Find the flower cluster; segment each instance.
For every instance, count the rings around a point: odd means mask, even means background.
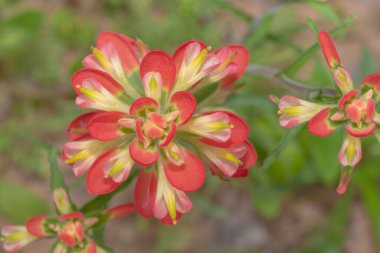
[[[380,114],[378,111],[378,105],[380,101],[380,73],[371,74],[365,77],[362,82],[361,87],[355,87],[348,71],[343,68],[340,58],[330,37],[327,32],[321,31],[319,34],[319,41],[326,60],[333,73],[335,81],[339,89],[340,99],[335,103],[314,103],[306,101],[290,96],[285,96],[280,99],[278,104],[280,117],[279,119],[280,125],[286,128],[291,128],[308,121],[308,130],[313,134],[320,137],[328,136],[337,129],[344,128],[346,132],[342,147],[338,156],[342,169],[341,181],[337,190],[338,194],[343,194],[346,190],[349,182],[353,167],[357,165],[360,161],[362,156],[361,143],[361,138],[374,134],[380,142]]]
[[[134,204],[124,204],[104,211],[100,213],[94,213],[89,216],[77,211],[75,207],[71,202],[65,190],[61,188],[53,191],[53,198],[56,209],[60,217],[51,217],[47,215],[38,215],[28,220],[25,226],[4,226],[1,230],[1,237],[4,249],[8,252],[15,252],[30,243],[38,239],[45,238],[57,238],[56,242],[50,252],[55,253],[66,253],[70,252],[77,253],[97,253],[106,252],[101,246],[96,244],[94,240],[91,238],[93,229],[98,228],[107,222],[117,219],[134,211]]]
[[[132,39],[123,35],[105,31],[99,35],[96,46],[83,62],[85,68],[78,71],[72,76],[72,85],[77,94],[76,103],[79,107],[92,110],[80,116],[69,125],[67,133],[71,140],[64,147],[62,156],[66,163],[72,166],[74,173],[78,176],[86,175],[87,190],[92,194],[98,195],[110,193],[120,186],[128,177],[132,169],[140,169],[134,193],[135,203],[138,213],[147,218],[156,217],[166,224],[173,224],[193,207],[186,193],[198,190],[204,183],[206,174],[205,167],[209,168],[213,174],[223,178],[245,177],[256,160],[256,150],[247,140],[249,128],[242,118],[227,110],[205,110],[214,104],[220,103],[235,89],[234,82],[242,76],[248,64],[249,54],[245,47],[238,45],[229,45],[213,52],[203,42],[194,40],[186,42],[177,48],[172,56],[162,50],[150,50],[141,41]]]

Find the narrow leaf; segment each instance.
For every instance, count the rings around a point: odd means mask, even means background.
[[[48,159],[50,166],[51,179],[50,184],[51,191],[53,191],[56,189],[62,188],[66,190],[67,192],[68,188],[67,185],[66,185],[62,174],[59,168],[56,158],[57,156],[60,152],[57,148],[51,146],[48,152]]]
[[[302,128],[304,126],[298,126],[298,127],[288,130],[288,131],[283,137],[280,142],[274,149],[271,153],[264,161],[261,167],[260,166],[260,170],[267,170],[273,163],[287,146],[290,141],[295,138]]]
[[[215,83],[208,85],[204,87],[199,88],[194,94],[195,98],[196,98],[197,104],[199,104],[219,90],[219,87],[220,83]]]
[[[309,26],[316,36],[318,36],[319,30],[317,26],[313,20],[308,16],[307,18],[308,24]]]
[[[253,17],[251,16],[243,10],[235,6],[228,1],[224,0],[215,1],[215,3],[221,7],[223,9],[229,12],[246,23],[248,24],[252,22],[253,21]]]
[[[55,198],[53,197],[56,209],[57,214],[61,214],[65,213],[69,211],[74,211],[77,209],[75,204],[73,202],[70,195],[69,188],[66,184],[64,180],[64,178],[61,172],[56,159],[59,154],[60,156],[60,150],[54,147],[50,146],[49,150],[48,151],[48,159],[50,166],[50,187],[52,194],[54,191],[54,196],[63,189],[67,198],[65,203],[62,202],[61,204],[65,204],[66,202],[66,208],[61,207]]]
[[[371,73],[374,73],[376,70],[376,62],[374,56],[375,56],[368,48],[364,48],[362,54],[360,64],[359,63],[360,76],[363,77]]]
[[[294,76],[305,64],[315,53],[319,48],[319,46],[318,42],[316,42],[297,57],[289,66],[282,70],[279,74],[282,74],[287,76],[290,77]],[[342,24],[329,32],[331,36],[332,35],[333,35],[344,29],[349,23],[351,23],[354,17],[352,16],[344,20]]]

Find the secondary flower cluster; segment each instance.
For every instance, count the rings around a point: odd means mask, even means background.
[[[227,46],[213,52],[203,42],[194,40],[186,42],[177,48],[172,56],[162,50],[150,50],[141,42],[117,33],[105,32],[99,35],[96,46],[83,62],[85,67],[74,74],[72,78],[72,85],[77,94],[76,103],[79,107],[93,110],[78,117],[69,125],[67,133],[71,141],[64,146],[63,157],[66,163],[71,165],[75,174],[79,176],[87,174],[86,185],[89,193],[97,195],[110,193],[120,186],[128,177],[132,169],[140,169],[135,189],[134,199],[137,210],[144,217],[156,217],[166,224],[173,224],[185,213],[191,210],[192,204],[185,193],[196,191],[203,185],[206,175],[205,166],[209,168],[213,174],[223,178],[246,177],[249,169],[256,162],[256,153],[254,147],[247,140],[249,128],[242,118],[227,110],[205,110],[211,105],[222,102],[229,93],[236,89],[233,84],[245,71],[249,58],[249,52],[243,46],[235,45]]]
[[[95,213],[88,216],[80,212],[76,211],[76,209],[70,201],[65,189],[56,189],[53,193],[53,198],[56,209],[60,217],[52,217],[45,215],[38,215],[28,220],[25,226],[4,226],[1,230],[1,237],[4,249],[8,252],[15,252],[21,248],[34,241],[43,238],[55,238],[56,242],[50,252],[55,253],[66,253],[70,252],[77,253],[98,253],[105,252],[101,245],[97,245],[91,237],[92,231],[95,227],[100,227],[109,221],[117,219],[134,211],[134,204],[124,204],[104,211],[100,213]]]
[[[349,182],[353,167],[357,165],[360,161],[362,156],[361,143],[361,138],[374,134],[380,142],[380,114],[377,109],[380,101],[380,73],[371,74],[365,77],[362,82],[361,87],[355,87],[347,70],[343,68],[340,58],[330,37],[327,32],[321,31],[319,34],[319,41],[326,60],[333,73],[335,81],[339,89],[341,96],[337,103],[331,104],[314,103],[306,101],[290,96],[285,96],[280,99],[278,104],[280,117],[279,121],[281,125],[286,128],[291,128],[308,121],[308,130],[313,134],[320,137],[328,136],[337,129],[344,128],[346,132],[342,147],[338,155],[339,161],[342,166],[342,171],[341,180],[337,190],[338,194],[343,194],[346,190]]]

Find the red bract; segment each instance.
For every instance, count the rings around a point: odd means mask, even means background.
[[[87,190],[93,194],[106,194],[115,190],[128,176],[132,169],[140,169],[140,174],[135,187],[135,200],[138,212],[145,217],[155,217],[167,224],[172,224],[193,207],[186,193],[198,190],[204,183],[206,174],[205,165],[209,167],[213,173],[224,178],[247,176],[248,170],[256,161],[256,153],[254,147],[247,141],[248,127],[242,118],[229,111],[206,111],[202,109],[216,101],[221,102],[234,88],[233,83],[243,75],[248,63],[249,57],[247,49],[239,45],[227,46],[213,52],[203,42],[194,40],[186,42],[177,48],[172,56],[161,50],[149,50],[140,42],[119,34],[107,32],[99,35],[96,48],[84,61],[85,68],[78,71],[72,76],[72,85],[78,96],[76,102],[79,107],[94,110],[77,118],[68,126],[68,135],[71,141],[66,144],[63,151],[63,157],[67,164],[72,165],[76,175],[80,176],[87,173]],[[196,99],[205,87],[216,84],[220,87],[207,99]]]
[[[361,151],[361,138],[374,134],[380,139],[380,113],[376,110],[376,106],[380,101],[380,73],[373,74],[366,76],[363,80],[360,90],[355,88],[348,71],[343,68],[339,56],[331,39],[327,32],[323,31],[319,33],[319,39],[321,47],[327,62],[333,73],[337,85],[341,94],[340,99],[335,103],[324,104],[308,102],[291,96],[285,96],[280,99],[278,104],[280,117],[279,121],[281,126],[291,128],[308,121],[308,130],[313,134],[320,137],[327,136],[339,129],[344,128],[346,133],[344,142],[338,157],[339,161],[342,166],[342,177],[337,192],[342,195],[346,190],[352,172],[352,168],[360,162],[362,156]]]

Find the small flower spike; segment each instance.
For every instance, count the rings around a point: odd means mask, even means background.
[[[30,234],[27,230],[25,226],[4,226],[1,230],[1,240],[3,243],[3,247],[5,251],[10,252],[15,252],[27,245],[31,243],[37,239],[38,238]]]
[[[46,215],[39,215],[31,218],[26,222],[25,226],[4,226],[1,230],[1,241],[3,241],[3,247],[6,252],[15,252],[33,241],[44,238],[55,238],[57,241],[50,252],[59,253],[65,252],[82,253],[93,253],[102,252],[101,247],[97,245],[92,237],[92,231],[95,227],[99,228],[107,222],[120,218],[133,212],[135,209],[133,204],[124,204],[106,210],[100,213],[93,213],[86,215],[75,210],[73,205],[70,201],[68,194],[64,189],[60,188],[53,191],[53,200],[57,211],[60,215],[57,217],[53,217]]]
[[[135,189],[135,199],[137,211],[144,217],[154,217],[166,224],[175,224],[183,214],[191,210],[192,204],[186,194],[200,189],[205,181],[207,166],[216,175],[223,178],[244,177],[248,175],[248,170],[256,161],[256,151],[248,141],[248,127],[242,118],[229,111],[206,110],[205,100],[208,108],[212,108],[212,103],[221,101],[236,88],[235,83],[243,74],[249,62],[249,54],[247,49],[240,45],[230,45],[214,51],[202,42],[197,40],[188,41],[178,47],[172,55],[160,50],[149,50],[143,43],[120,34],[106,32],[99,35],[96,46],[83,62],[86,67],[73,74],[72,85],[77,95],[76,103],[79,107],[92,110],[74,119],[68,127],[67,134],[70,140],[64,147],[62,156],[66,163],[72,166],[76,176],[86,175],[87,190],[92,194],[98,195],[110,193],[119,187],[129,176],[132,170],[140,169]],[[199,94],[212,85],[216,85],[213,93],[201,101]]]
[[[319,41],[326,60],[333,73],[334,78],[341,95],[340,99],[334,103],[314,103],[305,101],[288,95],[277,100],[273,97],[278,102],[279,114],[280,116],[279,121],[280,125],[286,128],[291,128],[306,122],[308,123],[308,130],[314,135],[321,137],[328,136],[338,129],[342,129],[346,132],[344,142],[338,156],[338,160],[342,167],[342,177],[337,192],[342,195],[346,190],[354,167],[358,165],[362,157],[361,142],[361,138],[367,137],[373,134],[379,139],[380,133],[380,113],[377,106],[380,101],[380,73],[372,74],[365,77],[360,88],[355,86],[348,71],[344,69],[339,56],[330,36],[327,32],[321,31],[319,34]]]

